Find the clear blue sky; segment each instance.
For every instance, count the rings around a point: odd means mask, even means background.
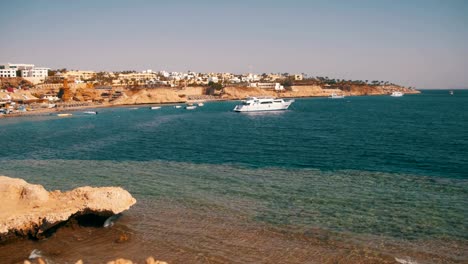
[[[44,67],[90,70],[152,70],[219,72],[254,73],[273,72],[306,73],[312,76],[326,76],[343,79],[382,80],[420,88],[447,88],[468,87],[468,0],[423,0],[315,1],[311,0],[265,1],[246,0],[228,1],[149,1],[139,0],[127,1],[83,0],[77,1],[23,0],[19,1],[3,1],[0,7],[0,33],[1,39],[0,62],[29,63]]]

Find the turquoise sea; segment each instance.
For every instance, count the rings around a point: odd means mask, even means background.
[[[406,95],[400,98],[385,96],[349,97],[342,99],[315,98],[299,99],[285,112],[237,113],[231,111],[238,102],[210,102],[191,111],[166,105],[156,111],[143,106],[97,109],[99,115],[86,115],[81,110],[66,118],[51,115],[16,118],[0,118],[0,175],[22,178],[32,183],[42,184],[49,190],[68,190],[82,185],[103,186],[121,186],[132,193],[139,202],[110,229],[82,228],[60,230],[46,241],[21,241],[0,245],[0,258],[7,263],[15,263],[26,258],[33,249],[38,249],[53,262],[64,263],[82,258],[93,263],[118,257],[140,260],[149,255],[174,263],[321,263],[401,263],[468,263],[468,90],[456,90],[452,97],[447,90],[426,90],[418,95]],[[123,233],[130,238],[125,242],[117,240]]]

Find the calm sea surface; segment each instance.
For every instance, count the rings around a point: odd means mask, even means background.
[[[467,263],[468,254],[468,90],[456,90],[452,97],[445,89],[395,98],[391,96],[298,99],[288,111],[243,114],[231,111],[238,102],[212,102],[191,111],[164,106],[158,111],[145,106],[99,109],[98,116],[74,112],[72,117],[43,116],[0,119],[0,175],[22,178],[30,182],[44,185],[48,189],[68,190],[82,185],[103,186],[123,186],[137,198],[138,203],[110,229],[80,228],[59,230],[54,236],[44,241],[20,241],[0,246],[0,259],[13,263],[27,258],[32,249],[40,249],[49,260],[60,263],[81,258],[92,262],[108,260],[115,256],[140,260],[149,255],[175,263],[266,263],[272,261],[287,263],[381,263],[401,260],[422,263]],[[130,238],[123,242],[118,239],[123,234]]]

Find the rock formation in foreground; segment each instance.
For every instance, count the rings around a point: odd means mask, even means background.
[[[87,216],[90,215],[103,217],[108,217],[122,212],[129,209],[136,201],[127,191],[119,187],[102,187],[98,188],[88,187],[81,187],[67,192],[55,191],[48,192],[40,185],[30,184],[21,179],[11,178],[4,176],[0,176],[0,241],[6,240],[10,238],[21,236],[33,238],[41,238],[49,231],[73,217]]]
[[[119,258],[119,259],[108,261],[107,264],[132,264],[137,263],[127,259]],[[25,264],[36,264],[36,263],[40,264],[44,263],[48,263],[47,261],[41,258],[36,258],[38,259],[30,260],[26,260],[22,263]],[[145,262],[145,264],[167,264],[167,262],[163,261],[156,260],[152,257],[148,257]],[[74,264],[81,264],[85,263],[81,260],[79,260]]]

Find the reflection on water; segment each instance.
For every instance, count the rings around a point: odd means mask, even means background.
[[[241,112],[238,114],[243,115],[250,117],[256,117],[273,116],[280,116],[285,114],[288,110],[278,110],[276,111],[265,111],[247,112]]]

